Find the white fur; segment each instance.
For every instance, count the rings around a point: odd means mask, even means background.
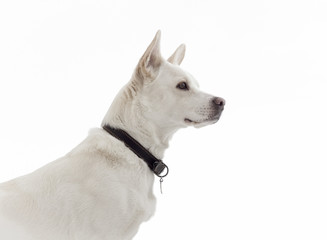
[[[117,240],[132,239],[142,222],[147,220],[154,214],[156,201],[152,191],[154,179],[154,175],[144,161],[140,159],[121,142],[110,135],[101,128],[91,130],[88,136],[84,141],[65,156],[29,174],[4,183],[0,184],[0,239],[17,240],[53,240],[79,239],[96,240],[104,239]],[[179,67],[185,53],[185,46],[181,45],[167,61],[160,56],[160,30],[138,63],[130,82],[122,89],[115,99],[104,119],[102,125],[108,124],[124,129],[158,158],[162,158],[172,136],[178,129],[192,125],[196,127],[200,127],[216,122],[221,114],[212,104],[213,96],[200,91],[194,78]],[[189,89],[187,91],[176,88],[176,84],[183,81],[187,82]]]

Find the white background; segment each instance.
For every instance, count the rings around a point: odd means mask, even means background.
[[[172,171],[163,184],[164,195],[160,195],[158,182],[153,186],[158,199],[157,212],[150,221],[142,225],[135,240],[156,239],[216,239],[227,240],[308,239],[313,240],[327,239],[327,113],[327,2],[323,0],[221,1],[131,1],[20,0],[2,0],[0,7],[0,182],[28,173],[65,154],[86,137],[89,128],[98,127],[116,93],[129,79],[136,64],[158,29],[162,29],[162,55],[168,57],[180,43],[186,43],[187,51],[182,67],[192,73],[198,80],[203,90],[225,98],[227,105],[220,121],[215,125],[197,130],[189,128],[176,133],[164,158]]]

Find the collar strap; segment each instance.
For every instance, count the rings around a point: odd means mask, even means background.
[[[126,132],[125,131],[120,129],[114,128],[108,125],[104,125],[103,128],[106,131],[114,137],[121,141],[132,151],[140,158],[144,160],[147,164],[150,169],[154,172],[154,174],[161,178],[165,177],[169,174],[169,169],[167,165],[163,163],[163,161],[159,159],[158,159],[154,156],[137,141]]]

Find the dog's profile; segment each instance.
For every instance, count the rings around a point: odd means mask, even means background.
[[[177,130],[188,126],[201,127],[217,122],[223,110],[225,103],[223,99],[200,91],[196,80],[188,73],[179,67],[184,57],[185,51],[185,45],[180,45],[168,60],[163,59],[160,53],[160,30],[155,37],[139,61],[130,81],[123,87],[114,100],[103,120],[102,128],[92,129],[86,139],[65,156],[29,174],[4,183],[0,184],[0,239],[9,240],[123,240],[132,239],[142,222],[146,221],[154,214],[156,202],[153,192],[155,173],[160,176],[161,171],[167,171],[165,164],[160,170],[153,168],[137,152],[133,146],[129,146],[124,138],[128,138],[140,148],[157,159],[162,159],[170,139]]]

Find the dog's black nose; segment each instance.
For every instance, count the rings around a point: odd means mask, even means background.
[[[212,100],[213,104],[216,106],[224,107],[225,103],[225,100],[222,98],[218,97],[214,97]]]

